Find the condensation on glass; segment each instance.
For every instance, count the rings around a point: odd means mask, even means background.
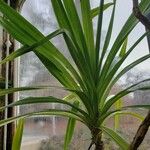
[[[31,150],[37,150],[38,148],[42,150],[54,149],[58,149],[58,150],[63,148],[64,136],[67,124],[67,120],[65,118],[53,116],[51,117],[46,117],[40,116],[42,117],[31,118],[26,120],[23,138],[22,149],[24,150],[28,148]],[[58,28],[58,27],[53,11],[50,0],[26,0],[22,8],[21,13],[26,19],[36,27],[45,35],[49,34]],[[20,58],[20,72],[19,76],[20,86],[36,86],[42,85],[61,86],[55,78],[50,74],[48,72],[32,51]],[[67,96],[67,92],[56,88],[51,88],[48,90],[44,90],[28,92],[20,92],[20,99],[31,96],[35,97],[42,96],[54,96],[60,98]],[[64,106],[59,104],[38,104],[34,105],[20,106],[19,113],[24,114],[30,112],[53,108],[59,108],[63,109]],[[78,150],[78,147],[82,147],[87,140],[80,138],[84,136],[83,133],[82,125],[78,123],[78,129],[75,133],[74,140],[77,144],[72,144],[72,148],[76,147]],[[71,57],[68,52],[63,40],[61,36],[60,36],[51,40],[55,46],[59,48],[64,55],[71,61]],[[88,139],[90,140],[90,136]]]
[[[26,121],[23,139],[22,150],[29,148],[32,150],[36,150],[38,149],[43,150],[54,149],[61,150],[63,147],[63,139],[67,123],[65,118],[55,116],[46,118],[42,116],[41,117],[31,118]],[[26,0],[23,6],[21,13],[24,17],[36,27],[45,35],[46,35],[59,28],[58,27],[53,11],[50,0]],[[27,86],[46,85],[61,86],[55,78],[51,75],[47,71],[39,60],[34,54],[35,53],[30,52],[20,58],[20,86]],[[148,68],[149,61],[144,64],[140,65],[126,74],[113,88],[111,95],[115,94],[124,87],[128,87],[132,83],[142,80],[150,75]],[[132,10],[130,4],[130,0],[126,0],[128,2],[118,1],[118,5],[116,13],[116,19],[117,21],[114,26],[111,44],[116,36],[119,30]],[[79,123],[73,140],[71,149],[77,149],[84,150],[90,144],[89,142],[90,138],[86,128]],[[119,132],[125,137],[131,140],[140,122],[132,117],[122,117]],[[62,98],[68,94],[65,91],[56,89],[57,88],[52,88],[48,90],[25,92],[20,92],[20,99],[30,96],[55,96],[59,98]],[[138,91],[124,98],[123,104],[126,105],[149,103],[148,99],[150,98],[149,92],[140,92]],[[39,104],[35,105],[21,106],[19,110],[20,114],[52,108],[60,108],[64,109],[62,105]],[[147,53],[148,53],[146,38],[136,49],[132,54],[130,58],[125,62],[124,66],[128,64]],[[63,40],[61,36],[53,39],[52,41],[55,46],[58,47],[65,56],[72,61]],[[139,24],[129,37],[129,48],[137,38],[144,32],[144,28]],[[104,38],[107,31],[107,26],[109,19],[105,19],[104,21],[102,41],[104,41]],[[100,3],[97,1],[91,0],[92,7],[95,7]],[[111,9],[104,14],[104,18],[108,18],[110,14]],[[96,31],[97,22],[95,17],[93,22],[94,26],[94,31]],[[114,126],[113,117],[107,124],[110,126]],[[124,10],[126,5],[127,10],[120,15],[120,11]],[[78,0],[76,2],[76,6],[79,7]],[[78,11],[80,15],[80,10],[78,7]],[[109,147],[109,139],[105,141],[108,142]],[[146,112],[140,111],[144,114]],[[145,47],[142,46],[145,45]]]

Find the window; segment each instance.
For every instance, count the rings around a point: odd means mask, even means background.
[[[63,146],[63,141],[67,123],[67,119],[60,117],[53,116],[51,117],[47,117],[39,116],[41,117],[30,118],[26,120],[23,137],[22,146],[22,150],[30,149],[33,150],[61,149]],[[29,86],[50,85],[55,86],[47,90],[27,92],[19,92],[19,99],[25,98],[31,96],[35,97],[42,96],[54,96],[60,98],[67,96],[68,92],[56,88],[57,86],[61,86],[57,80],[51,75],[47,71],[39,60],[34,54],[35,53],[30,52],[19,59],[15,64],[15,77],[14,84],[17,86]],[[26,0],[23,5],[21,12],[22,15],[45,35],[46,35],[57,29],[58,27],[53,11],[50,0]],[[114,86],[110,96],[116,93],[124,87],[126,87],[135,82],[140,81],[150,76],[149,65],[150,61],[146,61],[130,71]],[[132,5],[131,0],[122,1],[118,1],[114,27],[113,29],[112,42],[113,44],[115,38],[119,32],[132,10]],[[124,117],[120,116],[117,118],[120,124],[115,124],[118,128],[118,131],[126,138],[132,139],[139,125],[140,121],[130,116]],[[80,123],[78,123],[73,140],[72,144],[70,149],[86,149],[89,145],[90,137],[87,129]],[[125,105],[142,104],[147,104],[150,96],[149,92],[141,92],[137,91],[129,95],[122,100],[121,105]],[[136,48],[132,53],[132,54],[123,65],[123,67],[144,55],[150,53],[147,44],[147,39],[145,38]],[[22,114],[35,111],[52,108],[62,108],[63,110],[63,105],[51,104],[53,105],[42,104],[35,105],[21,106],[19,107],[17,113]],[[145,31],[144,27],[139,23],[131,35],[128,38],[128,48],[132,46],[132,45]],[[61,36],[52,39],[55,46],[60,48],[62,53],[72,61],[71,57],[68,52],[63,40]],[[104,15],[104,21],[102,41],[104,41],[108,26],[109,19],[111,9],[108,9]],[[142,145],[143,150],[149,148],[148,142],[150,138],[148,133],[146,139]],[[98,5],[98,1],[90,0],[93,8]],[[108,121],[109,126],[114,126],[114,117]],[[109,138],[106,138],[106,143],[108,143],[108,149],[110,149],[110,142]],[[95,17],[93,23],[95,26],[94,30],[96,31],[97,22]],[[80,12],[78,0],[76,0],[76,5],[78,10],[80,16]],[[146,114],[146,111],[141,110],[140,113],[144,115]],[[115,146],[112,148],[117,149],[117,147]],[[14,45],[18,48],[17,44]],[[0,34],[2,32],[0,29]],[[110,46],[108,50],[109,52]]]
[[[3,37],[3,30],[1,26],[0,29],[0,50],[1,48],[0,53],[0,62],[2,58],[2,51]],[[0,128],[0,140],[1,138],[0,143],[0,149],[4,148],[2,147],[3,145],[3,136],[4,132],[3,134],[3,128]],[[4,87],[3,86],[3,85],[2,82],[3,84],[2,73],[2,67],[0,67],[0,88]],[[0,113],[0,119],[3,119],[4,115],[3,113]],[[1,100],[0,105],[1,106],[5,105],[4,104]]]
[[[24,150],[32,146],[33,150],[37,150],[39,146],[43,150],[50,149],[58,149],[63,147],[63,140],[66,129],[67,123],[67,119],[60,117],[53,116],[46,118],[42,116],[41,117],[31,118],[26,121],[23,139],[22,149]],[[21,13],[24,17],[36,27],[45,35],[46,35],[57,29],[58,27],[52,8],[50,0],[26,0],[22,8]],[[47,71],[37,57],[32,52],[25,55],[20,58],[20,74],[19,76],[20,86],[33,86],[44,85],[61,86],[55,78],[51,75]],[[54,87],[49,90],[26,92],[20,92],[20,98],[24,98],[30,96],[54,96],[60,98],[67,96],[67,92]],[[58,108],[63,107],[63,105],[53,104],[43,104],[39,105],[21,106],[19,110],[21,114],[29,112],[38,111],[44,109],[54,108]],[[81,145],[88,142],[80,137],[86,136],[82,132],[82,125],[78,123],[78,130],[76,130],[76,134],[74,140],[78,144],[72,144],[72,147],[78,147],[78,146],[82,147]],[[63,41],[61,36],[59,36],[53,39],[52,39],[55,46],[61,48],[61,52],[67,57],[71,60],[71,57],[68,52],[66,46]]]

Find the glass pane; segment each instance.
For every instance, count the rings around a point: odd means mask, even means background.
[[[57,117],[55,116],[47,118],[41,116],[35,118],[27,119],[26,123],[23,137],[22,150],[26,150],[26,149],[30,148],[30,150],[35,150],[39,149],[42,150],[46,150],[51,149],[58,150],[63,148],[64,136],[67,124],[67,120],[62,117]],[[51,5],[50,0],[26,0],[23,6],[21,13],[24,17],[36,27],[45,35],[50,33],[58,28]],[[51,75],[47,71],[39,60],[35,55],[35,54],[31,52],[21,57],[20,62],[20,86],[46,85],[61,86],[57,80]],[[62,98],[66,96],[67,92],[56,88],[52,88],[49,90],[38,91],[26,92],[20,92],[20,98],[24,98],[30,96],[54,96],[58,98]],[[87,130],[86,127],[82,128],[82,124],[78,123],[73,142],[70,149],[78,149],[83,147],[87,145],[88,140],[87,139],[87,134],[84,134],[83,130]],[[21,106],[19,110],[20,110],[20,114],[52,108],[62,108],[63,110],[63,105],[49,104],[42,104],[40,105],[35,105]],[[61,36],[57,37],[52,40],[55,46],[59,48],[64,55],[71,61],[71,58],[63,41]],[[90,140],[90,136],[88,139]]]
[[[65,118],[53,116],[48,118],[43,117],[31,118],[26,121],[24,135],[23,139],[22,150],[26,150],[28,148],[35,150],[39,149],[42,150],[54,149],[55,150],[63,149],[63,140],[67,122]],[[46,35],[58,28],[51,4],[50,0],[26,0],[22,9],[22,15],[36,27],[45,35]],[[20,86],[46,85],[61,86],[57,80],[51,75],[47,71],[37,57],[33,53],[29,53],[21,57],[20,64]],[[122,89],[129,86],[131,83],[135,83],[144,79],[150,76],[149,64],[150,62],[147,61],[136,67],[123,76],[121,80],[114,86],[109,96],[116,94]],[[114,40],[118,34],[126,20],[132,11],[132,0],[120,1],[122,0],[118,1],[113,32],[111,43],[112,46]],[[72,144],[70,149],[81,150],[86,150],[90,143],[90,134],[88,130],[82,124],[78,123]],[[131,140],[137,129],[140,123],[140,121],[130,116],[126,116],[124,117],[119,117],[120,123],[118,129],[121,134],[129,140]],[[127,105],[140,104],[147,104],[150,96],[149,91],[145,92],[141,92],[137,91],[129,95],[123,99],[123,106]],[[62,98],[68,94],[65,91],[56,89],[57,88],[52,88],[48,90],[27,92],[20,92],[20,98],[24,98],[30,96],[54,96],[60,98]],[[124,66],[126,66],[135,60],[149,53],[147,45],[146,37],[136,48],[131,55],[126,61],[121,68]],[[23,114],[29,112],[36,111],[44,109],[53,108],[63,108],[63,106],[57,105],[51,105],[44,104],[40,105],[36,105],[24,106],[20,107],[20,113]],[[144,27],[139,23],[128,38],[128,50],[133,44],[145,31]],[[72,61],[63,40],[61,36],[57,37],[52,40],[55,46],[56,46],[60,49],[62,53]],[[109,19],[104,19],[102,40],[104,43],[105,35],[106,35],[109,21]],[[142,146],[143,149],[148,149],[148,141],[150,138],[148,135]],[[104,14],[104,18],[109,18],[111,13],[112,9],[108,9]],[[114,127],[114,118],[112,118],[107,122],[107,126]],[[91,0],[91,4],[93,8],[99,5],[99,1],[95,0]],[[112,149],[111,143],[109,138],[106,138],[108,149]],[[95,18],[93,22],[94,26],[94,30],[96,33],[97,18]],[[78,0],[76,4],[80,15],[79,2],[79,0]],[[145,115],[146,111],[141,110],[139,113]],[[114,149],[117,149],[116,145],[114,144]],[[109,53],[109,49],[112,47],[109,47],[108,51]]]

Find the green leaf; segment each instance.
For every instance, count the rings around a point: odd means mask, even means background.
[[[56,0],[52,0],[52,3],[54,10],[56,16],[60,27],[68,30],[73,41],[74,45],[73,45],[67,37],[64,37],[66,43],[68,47],[70,53],[78,68],[83,79],[87,81],[87,82],[83,84],[87,84],[88,89],[91,89],[87,92],[90,92],[93,86],[93,80],[91,68],[92,68],[91,65],[89,58],[88,50],[83,32],[79,17],[76,10],[73,0],[66,0],[62,2],[63,1]]]
[[[0,120],[0,127],[1,127],[8,124],[13,122],[19,119],[23,119],[31,117],[39,116],[43,116],[47,117],[52,115],[56,115],[66,117],[73,118],[83,123],[85,123],[84,119],[81,115],[74,113],[71,111],[65,110],[49,109],[47,110],[39,111],[37,112],[29,113],[22,115],[14,117],[9,118],[4,120]]]
[[[96,35],[97,33],[96,38],[96,61],[95,59],[97,67],[96,70],[99,70],[99,64],[98,66],[99,60],[100,49],[101,43],[101,38],[102,28],[103,22],[102,24],[103,20],[103,12],[104,4],[104,0],[101,0],[100,3],[100,12],[98,18],[97,28],[97,32]],[[96,73],[97,75],[97,72]]]
[[[140,120],[141,121],[145,120],[144,119],[144,117],[140,114],[130,111],[128,111],[126,110],[133,107],[123,107],[120,109],[108,112],[103,116],[103,121],[105,117],[105,119],[106,119],[116,115],[130,115]],[[136,106],[132,108],[137,108]],[[150,106],[145,106],[146,108]],[[139,108],[141,108],[141,107],[137,107]],[[144,106],[143,107],[144,109]]]
[[[38,48],[38,50],[34,51],[46,67],[64,86],[71,87],[73,86],[77,88],[74,82],[73,78],[70,77],[70,75],[75,77],[76,80],[80,83],[81,83],[81,87],[83,88],[83,83],[80,77],[76,71],[72,66],[62,55],[50,42],[45,43],[43,46]],[[18,27],[20,24],[18,25],[16,21],[14,25],[12,22],[8,22],[5,18],[5,20],[2,20],[3,26],[18,40],[22,43],[24,44],[31,45],[43,38],[41,36],[37,38],[37,36],[33,36],[34,34],[35,33],[32,34],[28,32],[29,29],[26,30],[28,31],[24,31],[24,27],[23,29],[18,28]],[[87,67],[83,68],[82,66],[86,64],[84,60],[86,60],[81,57],[81,55],[76,55],[74,49],[74,43],[73,45],[71,38],[70,40],[70,36],[68,37],[69,34],[66,34],[67,38],[67,41],[69,41],[69,45],[70,47],[69,49],[74,59],[76,58],[75,63],[79,64],[77,66],[81,68],[78,70],[82,71],[83,69],[82,76],[90,76],[89,75],[89,73],[87,74],[88,69],[88,65],[86,65]],[[13,14],[14,13],[14,16],[7,16],[11,19],[15,16],[20,14],[18,14],[13,12],[11,9],[11,14]],[[32,27],[32,25],[27,22],[26,23],[28,28]],[[21,23],[22,19],[19,15],[19,19]],[[82,64],[78,61],[79,59],[79,57]],[[34,32],[39,33],[33,29]],[[89,82],[85,82],[89,84],[89,86],[90,88],[90,86]],[[88,81],[87,79],[88,77],[85,79]],[[16,26],[15,24],[17,24],[17,27]],[[63,13],[58,13],[61,14]],[[69,83],[68,81],[69,79]]]
[[[39,50],[41,51],[34,51],[38,57],[39,57],[42,62],[47,68],[64,86],[69,87],[75,88],[76,87],[77,89],[77,86],[73,78],[74,77],[70,77],[74,74],[75,76],[77,75],[79,77],[74,69],[73,69],[70,64],[66,64],[64,67],[65,59],[62,63],[60,58],[57,58],[58,55],[55,52],[55,58],[51,55],[53,55],[53,51],[52,53],[49,51],[53,49],[51,48],[47,48],[45,49],[43,45],[42,49],[40,46]],[[69,70],[70,66],[72,69],[71,69],[72,71]],[[52,61],[53,57],[55,60]],[[70,80],[69,82],[66,80]],[[44,54],[41,54],[42,53]]]
[[[94,37],[93,24],[91,16],[91,11],[90,0],[82,0],[80,1],[81,5],[82,17],[83,27],[84,33],[86,40],[88,51],[90,58],[90,59],[92,66],[93,70],[95,70],[95,59],[96,53],[95,55],[94,41]]]
[[[34,50],[35,49],[49,41],[51,39],[55,37],[60,34],[64,33],[66,31],[62,29],[58,29],[60,30],[57,30],[47,36],[41,40],[37,42],[36,43],[31,45],[31,46],[26,45],[21,47],[21,48],[13,52],[3,60],[0,62],[0,65],[12,60],[13,60],[18,57],[24,54]]]
[[[91,106],[95,107],[93,106],[95,105],[92,105],[91,101],[87,95],[83,92],[79,91],[73,91],[75,94],[76,92],[76,94],[82,101],[82,102],[84,105],[87,111],[87,113],[88,111],[90,115],[94,115],[93,114],[95,110],[93,110],[93,108]],[[94,101],[93,100],[93,102],[94,102]]]
[[[142,39],[150,33],[144,33],[131,47],[122,58],[123,59],[120,59],[117,63],[112,69],[106,78],[105,82],[103,83],[103,87],[101,87],[101,91],[103,94],[103,98],[101,99],[105,100],[108,95],[109,95],[110,91],[113,86],[123,74],[122,75],[120,74],[121,75],[116,75],[116,77],[114,77],[120,67],[129,55],[131,53],[141,40],[144,40]],[[113,77],[115,78],[112,78]],[[100,89],[100,86],[99,87]]]
[[[69,94],[62,99],[66,101],[74,100],[76,97],[77,96],[73,93],[70,93],[72,94]]]
[[[56,17],[60,19],[57,19],[59,23],[60,27],[67,28],[67,30],[71,33],[71,37],[72,37],[75,44],[78,48],[78,53],[80,52],[81,55],[79,57],[83,56],[84,58],[83,60],[86,62],[85,65],[88,69],[89,70],[91,66],[89,59],[89,55],[87,49],[88,49],[86,43],[82,28],[79,17],[77,13],[77,11],[73,0],[63,0],[63,2],[58,0],[52,0],[52,4],[55,12]],[[68,44],[67,40],[66,43]],[[61,20],[65,19],[64,20],[64,21]]]
[[[85,116],[87,115],[84,111],[72,104],[66,101],[59,99],[58,99],[54,97],[51,96],[47,97],[31,97],[20,100],[19,100],[8,105],[0,108],[0,112],[1,111],[9,107],[11,107],[23,105],[35,104],[44,103],[57,103],[67,105],[74,109],[75,110],[76,110],[82,114],[86,115]]]
[[[15,88],[5,89],[1,89],[0,92],[0,96],[4,96],[4,95],[16,92],[20,91],[33,90],[38,90],[43,88],[28,87],[21,87],[19,88]]]
[[[115,80],[115,82],[126,73],[139,64],[150,58],[150,54],[146,55],[138,59],[132,63],[128,65],[120,71],[117,75],[114,80]]]
[[[93,18],[97,16],[98,14],[99,16],[100,11],[100,7],[97,7],[91,10],[91,17]],[[103,9],[103,11],[107,10],[108,8],[114,4],[115,3],[106,3],[108,4],[104,4]]]
[[[61,87],[53,86],[38,86],[36,87],[24,87],[14,88],[4,89],[0,89],[0,96],[5,96],[3,95],[10,94],[16,92],[23,91],[36,90],[46,89],[51,88],[53,87],[68,90],[66,89]]]
[[[126,53],[128,41],[128,39],[127,37],[123,44],[121,49],[119,57],[120,55],[121,59]]]
[[[70,38],[70,37],[67,31],[63,29],[58,29],[60,30],[57,30],[54,32],[50,34],[38,42],[30,46],[24,46],[21,48],[12,53],[6,58],[1,62],[0,63],[0,64],[7,63],[5,62],[10,61],[17,57],[18,57],[30,51],[34,51],[34,49],[42,45],[48,41],[50,39],[58,35],[63,33],[64,34],[69,38]],[[55,76],[59,76],[58,78],[59,78],[60,82],[62,82],[60,79],[61,78],[62,78],[60,74],[60,76],[59,75],[61,72],[62,71],[58,71],[57,67],[53,65],[53,64],[52,63],[50,68],[49,66],[50,66],[49,63],[50,65],[49,59],[48,62],[46,61],[42,61],[46,63],[48,66],[47,65],[49,71],[50,69],[51,69],[52,71],[54,75],[55,74],[56,74]],[[82,85],[82,81],[80,77],[77,72],[73,69],[72,72],[75,76],[76,80]],[[43,59],[43,58],[44,57],[39,54],[36,55],[40,55],[41,59]],[[53,71],[51,68],[53,68],[51,67],[54,66],[53,69]],[[66,81],[63,78],[63,82]],[[45,60],[46,60],[46,58],[44,59]],[[55,73],[56,72],[58,73]]]
[[[145,120],[144,119],[144,117],[139,114],[132,112],[127,111],[123,112],[124,111],[120,112],[117,112],[113,114],[116,115],[130,115],[134,117],[139,119],[141,121]]]
[[[112,33],[115,13],[115,0],[113,0],[114,5],[103,49],[100,52],[101,44],[101,38],[103,19],[103,11],[112,5],[111,3],[104,4],[104,0],[101,0],[101,6],[91,10],[90,5],[90,0],[81,0],[82,20],[78,15],[75,5],[74,0],[52,0],[53,8],[60,27],[66,31],[62,31],[64,39],[73,60],[76,66],[73,66],[70,62],[52,43],[49,39],[58,34],[62,34],[57,31],[49,35],[50,37],[46,37],[20,15],[1,0],[0,1],[0,11],[5,18],[0,17],[0,22],[5,29],[15,38],[25,46],[20,49],[4,60],[7,61],[11,60],[33,49],[33,51],[49,71],[66,89],[74,94],[77,99],[81,100],[81,105],[83,102],[85,110],[83,110],[77,107],[77,108],[69,101],[64,101],[53,97],[37,98],[33,97],[16,102],[5,107],[11,107],[19,105],[38,103],[60,103],[71,107],[72,111],[64,110],[46,110],[42,112],[31,113],[23,116],[19,116],[0,121],[1,126],[8,123],[17,120],[15,119],[30,117],[36,115],[59,115],[66,116],[74,119],[69,119],[67,141],[69,143],[73,133],[74,121],[78,120],[84,123],[89,127],[89,124],[97,125],[97,117],[101,116],[108,115],[110,107],[122,97],[136,90],[148,90],[150,86],[141,86],[139,83],[128,88],[122,91],[112,98],[107,101],[106,100],[112,86],[122,75],[138,64],[149,58],[149,55],[144,56],[126,67],[116,75],[117,71],[120,71],[119,68],[134,48],[146,34],[141,38],[126,52],[127,43],[126,39],[139,21],[132,14],[119,34],[116,39],[106,59],[105,58],[109,46]],[[99,14],[98,21],[96,42],[94,44],[92,17],[94,17]],[[144,14],[150,10],[150,1],[148,0],[141,1],[140,8]],[[2,94],[7,93],[24,90],[25,89],[8,89],[4,91],[0,91]],[[116,141],[121,139],[112,131],[110,131],[111,135]],[[121,57],[116,62],[114,61],[119,52]],[[103,107],[99,111],[99,103]],[[71,99],[71,96],[67,97]]]
[[[68,16],[68,19],[72,28],[72,30],[75,36],[76,40],[79,45],[79,46],[82,50],[83,51],[86,58],[89,59],[89,56],[87,52],[88,52],[86,48],[85,50],[86,47],[87,49],[85,39],[82,28],[78,14],[73,0],[62,0],[64,5],[64,7]],[[57,2],[60,3],[60,2],[61,1]]]
[[[135,109],[139,108],[150,109],[150,105],[134,105],[130,106],[127,106],[122,108],[122,109],[126,109],[130,108],[134,109],[135,107]]]
[[[66,43],[70,52],[71,53],[74,60],[77,65],[78,68],[83,80],[85,80],[87,81],[83,83],[87,86],[85,88],[84,86],[84,91],[90,95],[92,95],[92,92],[94,88],[93,77],[92,75],[93,73],[90,61],[89,61],[88,51],[86,50],[88,50],[85,39],[84,35],[82,35],[83,33],[81,25],[76,9],[72,0],[68,1],[62,1],[64,2],[64,6],[63,3],[61,1],[57,0],[52,0],[52,4],[59,24],[61,28],[65,28],[69,31],[70,35],[71,36],[75,46],[74,48],[67,39],[65,36],[65,39]],[[72,11],[71,13],[69,12]],[[64,19],[61,19],[62,18]]]
[[[63,54],[59,52],[55,46],[50,42],[47,42],[47,43],[40,47],[36,49],[35,54],[38,55],[39,59],[44,59],[40,57],[44,55],[46,62],[43,62],[44,64],[49,70],[64,86],[69,87],[78,88],[74,78],[72,76],[75,72],[77,73],[70,63],[69,62],[63,55]],[[4,19],[1,22],[2,24],[15,38],[23,44],[26,45],[31,45],[37,42],[43,38],[45,37],[32,25],[22,17],[22,16],[7,5],[4,2],[0,1],[0,11],[4,14],[5,18],[7,18],[10,20]],[[52,70],[52,68],[48,67],[48,63],[46,63],[48,60],[51,65],[55,66],[55,70]]]
[[[117,74],[114,79],[111,77],[115,74],[114,71],[110,72],[109,76],[110,77],[105,79],[106,83],[103,83],[103,86],[100,91],[101,96],[103,93],[105,97],[108,93],[109,95],[109,92],[112,87],[116,82],[119,78],[120,78],[127,72],[139,64],[150,58],[150,54],[149,54],[147,55],[146,55],[138,59],[132,63],[128,65]],[[104,100],[103,98],[103,104],[104,102],[105,98]],[[120,65],[118,62],[117,65]],[[112,78],[113,80],[111,83]],[[100,106],[103,107],[103,106],[104,105]],[[107,90],[109,91],[104,91]],[[108,86],[110,87],[107,87]]]
[[[76,122],[76,120],[72,118],[69,118],[66,131],[65,138],[64,146],[64,150],[68,150],[68,147],[72,139],[75,128]],[[72,104],[76,107],[79,107],[79,103],[80,102],[76,101]],[[73,112],[77,112],[77,110],[73,108],[72,109]]]
[[[105,79],[106,75],[107,77],[108,70],[109,70],[112,63],[115,58],[117,53],[124,41],[128,36],[137,24],[139,22],[132,13],[131,15],[128,19],[126,23],[124,25],[122,29],[116,39],[108,55],[102,70],[101,75],[99,78],[99,84],[103,85],[106,80]],[[150,1],[148,0],[143,0],[145,1],[141,1],[140,6],[139,4],[140,10],[141,10],[143,14],[145,14],[149,11],[150,7],[149,8],[150,4]],[[101,92],[100,93],[101,95]]]
[[[129,147],[129,143],[121,137],[118,133],[113,131],[112,129],[102,126],[102,129],[104,132],[106,134],[114,141],[116,142],[119,147],[120,145],[121,150],[127,150]]]
[[[102,64],[104,60],[104,58],[108,49],[108,48],[110,41],[112,33],[114,21],[115,14],[116,4],[116,0],[114,2],[114,6],[112,12],[109,24],[107,32],[105,39],[104,44],[102,51],[102,53],[100,57],[99,67],[101,71]]]
[[[128,94],[134,92],[138,90],[144,91],[145,90],[149,90],[150,89],[150,85],[141,85],[143,84],[150,81],[150,79],[146,79],[144,80],[143,80],[131,86],[130,86],[124,90],[122,91],[121,91],[113,97],[108,100],[105,104],[103,109],[103,113],[106,113],[107,110],[110,109],[111,106],[118,100]]]
[[[21,148],[22,137],[24,128],[24,119],[20,119],[18,122],[17,129],[16,129],[14,137],[13,136],[12,150],[20,150]]]
[[[119,130],[120,120],[120,116],[118,115],[114,115],[114,127],[116,132],[117,130],[118,128]],[[123,105],[122,103],[122,99],[120,99],[116,102],[115,102],[114,106],[115,104],[115,109],[121,109]]]
[[[130,115],[140,120],[140,121],[144,120],[144,117],[140,114],[134,112],[133,113],[131,109],[130,111],[127,110],[131,108],[132,109],[136,108],[134,109],[140,108],[149,109],[150,107],[150,105],[133,105],[131,106],[126,106],[119,109],[113,111],[109,111],[106,113],[102,115],[101,116],[99,119],[99,124],[101,124],[105,121],[107,121],[105,120],[113,116],[122,115]]]

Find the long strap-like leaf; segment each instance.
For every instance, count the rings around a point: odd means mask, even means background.
[[[30,86],[31,87],[22,87],[14,88],[4,89],[0,89],[0,96],[4,96],[4,95],[13,93],[21,91],[25,91],[36,90],[47,89],[52,88],[56,88],[64,90],[68,90],[66,87],[66,89],[62,87],[52,86],[38,86],[34,87]]]
[[[100,7],[95,7],[97,8],[93,8],[91,11],[91,17],[93,18],[97,16],[98,14],[99,16],[100,11]],[[110,3],[112,2],[104,4],[103,9],[103,11],[107,10],[108,8],[114,4],[115,3]]]
[[[24,124],[25,120],[24,119],[20,119],[18,122],[16,131],[15,132],[13,139],[12,150],[20,150],[21,149],[22,135],[23,137]]]
[[[9,32],[13,32],[14,34],[12,35],[16,37],[15,38],[21,42],[23,41],[23,44],[31,45],[39,40],[43,38],[43,35],[28,22],[20,15],[11,8],[7,6],[4,2],[0,1],[0,10],[5,16],[7,18],[11,21],[9,25],[8,24],[7,29],[9,29]],[[47,59],[57,66],[56,68],[59,68],[63,74],[68,76],[68,79],[65,79],[64,81],[71,79],[70,77],[72,77],[67,73],[68,71],[66,70],[70,69],[73,70],[73,66],[72,68],[71,65],[63,55],[49,42],[42,47],[38,48],[43,50],[39,52],[42,53],[40,54],[45,56],[43,57],[48,57]],[[61,83],[66,85],[64,86],[69,86],[70,88],[69,81],[67,81],[68,83],[64,83],[63,80],[64,79],[60,79],[63,83]],[[20,37],[19,35],[25,35]],[[12,31],[16,30],[15,31],[15,32]],[[61,77],[61,76],[62,75],[58,76]],[[9,23],[8,21],[7,24]],[[50,52],[47,51],[52,51]],[[72,81],[74,80],[73,78]],[[54,75],[56,75],[55,73]],[[6,10],[8,11],[5,11]]]
[[[103,23],[102,25],[103,18],[103,14],[104,0],[101,0],[100,3],[100,11],[98,19],[97,29],[96,42],[96,48],[95,46],[96,52],[96,61],[95,59],[96,63],[97,66],[96,67],[97,72],[96,70],[96,77],[99,72],[97,71],[101,68],[97,68],[99,67],[98,63],[99,65],[99,56],[100,52],[101,40],[102,27]]]
[[[67,110],[63,110],[51,109],[47,109],[49,110],[45,110],[37,112],[29,113],[22,115],[14,117],[13,117],[3,120],[0,121],[0,127],[4,126],[5,125],[13,122],[19,119],[23,119],[31,117],[40,116],[48,116],[46,117],[53,115],[57,115],[65,117],[73,118],[83,123],[85,123],[84,120],[84,118],[80,115]]]
[[[106,35],[104,44],[100,59],[99,66],[101,70],[103,59],[104,61],[104,57],[105,55],[108,50],[108,48],[110,41],[112,33],[113,26],[115,13],[116,5],[116,0],[114,2],[114,4],[112,12],[110,21],[107,33]]]
[[[75,110],[86,116],[87,116],[86,112],[85,112],[79,108],[72,104],[66,101],[59,99],[58,99],[54,97],[50,96],[48,97],[31,97],[20,100],[17,101],[12,103],[7,106],[2,107],[1,106],[0,111],[7,109],[6,108],[17,106],[26,105],[33,104],[48,103],[57,103],[67,105],[74,109]]]
[[[8,56],[3,60],[0,62],[0,66],[1,65],[9,61],[11,61],[20,56],[31,51],[32,51],[37,48],[41,46],[47,42],[51,39],[60,34],[64,33],[66,31],[62,29],[58,29],[60,30],[57,30],[54,32],[50,34],[41,40],[36,43],[31,45],[31,46],[26,45],[21,47],[20,49],[16,50]]]
[[[72,139],[75,128],[76,122],[76,120],[72,118],[69,118],[66,131],[64,145],[64,150],[68,150],[69,145]],[[76,100],[73,104],[74,106],[79,107],[79,102],[77,101]],[[72,109],[73,112],[77,112],[77,110],[73,108]]]
[[[95,69],[95,61],[96,57],[95,57],[96,55],[94,47],[94,38],[93,25],[92,21],[91,12],[90,0],[81,0],[80,2],[81,4],[82,18],[84,33],[86,40],[88,51],[90,58],[90,59],[92,66],[93,72]]]
[[[81,38],[84,38],[83,35],[81,27],[79,18],[75,9],[75,7],[72,1],[64,1],[65,5],[65,8],[61,1],[57,0],[52,0],[52,3],[54,10],[56,16],[60,27],[62,28],[66,28],[69,32],[74,44],[74,47],[67,37],[64,37],[69,50],[71,54],[73,59],[77,65],[77,66],[79,69],[81,75],[84,80],[87,80],[86,84],[88,84],[87,87],[90,88],[90,86],[92,87],[93,82],[91,74],[91,70],[90,67],[89,62],[86,61],[89,59],[85,58],[85,56],[83,55],[88,54],[85,52],[84,54],[83,50],[87,50],[87,48],[83,48],[83,44],[85,47],[85,40],[81,40]],[[74,10],[73,14],[70,14],[70,6],[72,6],[73,12]],[[74,17],[76,18],[77,22],[73,21]],[[69,6],[68,8],[68,4]],[[63,17],[63,21],[62,19]],[[77,27],[78,25],[78,29]]]
[[[128,70],[126,69],[121,73],[120,73],[113,78],[111,77],[115,76],[115,75],[120,67],[129,55],[131,53],[141,40],[143,40],[143,39],[147,34],[148,36],[148,33],[144,33],[131,47],[126,53],[116,64],[105,78],[105,82],[101,82],[103,83],[103,86],[99,85],[98,89],[101,96],[103,92],[103,97],[102,95],[100,101],[104,101],[100,103],[104,103],[105,98],[106,98],[110,91],[112,87],[118,80],[121,76],[134,67],[140,63],[142,63],[139,61],[144,61],[145,59],[149,59],[146,57],[148,56],[144,57],[144,60],[142,60],[143,58],[140,58],[142,59],[136,61],[137,62],[133,64],[135,65],[130,65],[130,69],[129,67]]]
[[[100,82],[106,80],[104,79],[108,72],[106,71],[109,70],[112,63],[116,56],[116,55],[122,44],[130,33],[134,28],[137,25],[138,21],[134,16],[133,14],[132,14],[127,21],[123,27],[121,31],[115,41],[112,47],[106,60],[102,70],[102,73],[99,80]],[[140,3],[140,8],[143,13],[145,13],[149,11],[150,7],[149,8],[150,4],[150,1],[149,0],[145,0]]]
[[[142,84],[150,81],[150,79],[145,79],[147,80],[143,80],[131,86],[130,86],[124,90],[120,92],[113,97],[108,100],[104,106],[103,111],[104,113],[118,100],[128,94],[138,90],[144,90],[142,91],[147,90],[149,90],[150,88],[150,86],[148,85],[140,85]]]
[[[115,132],[111,129],[107,127],[102,126],[102,129],[106,135],[107,135],[119,145],[122,150],[127,150],[129,147],[129,143],[124,139],[116,132]]]

